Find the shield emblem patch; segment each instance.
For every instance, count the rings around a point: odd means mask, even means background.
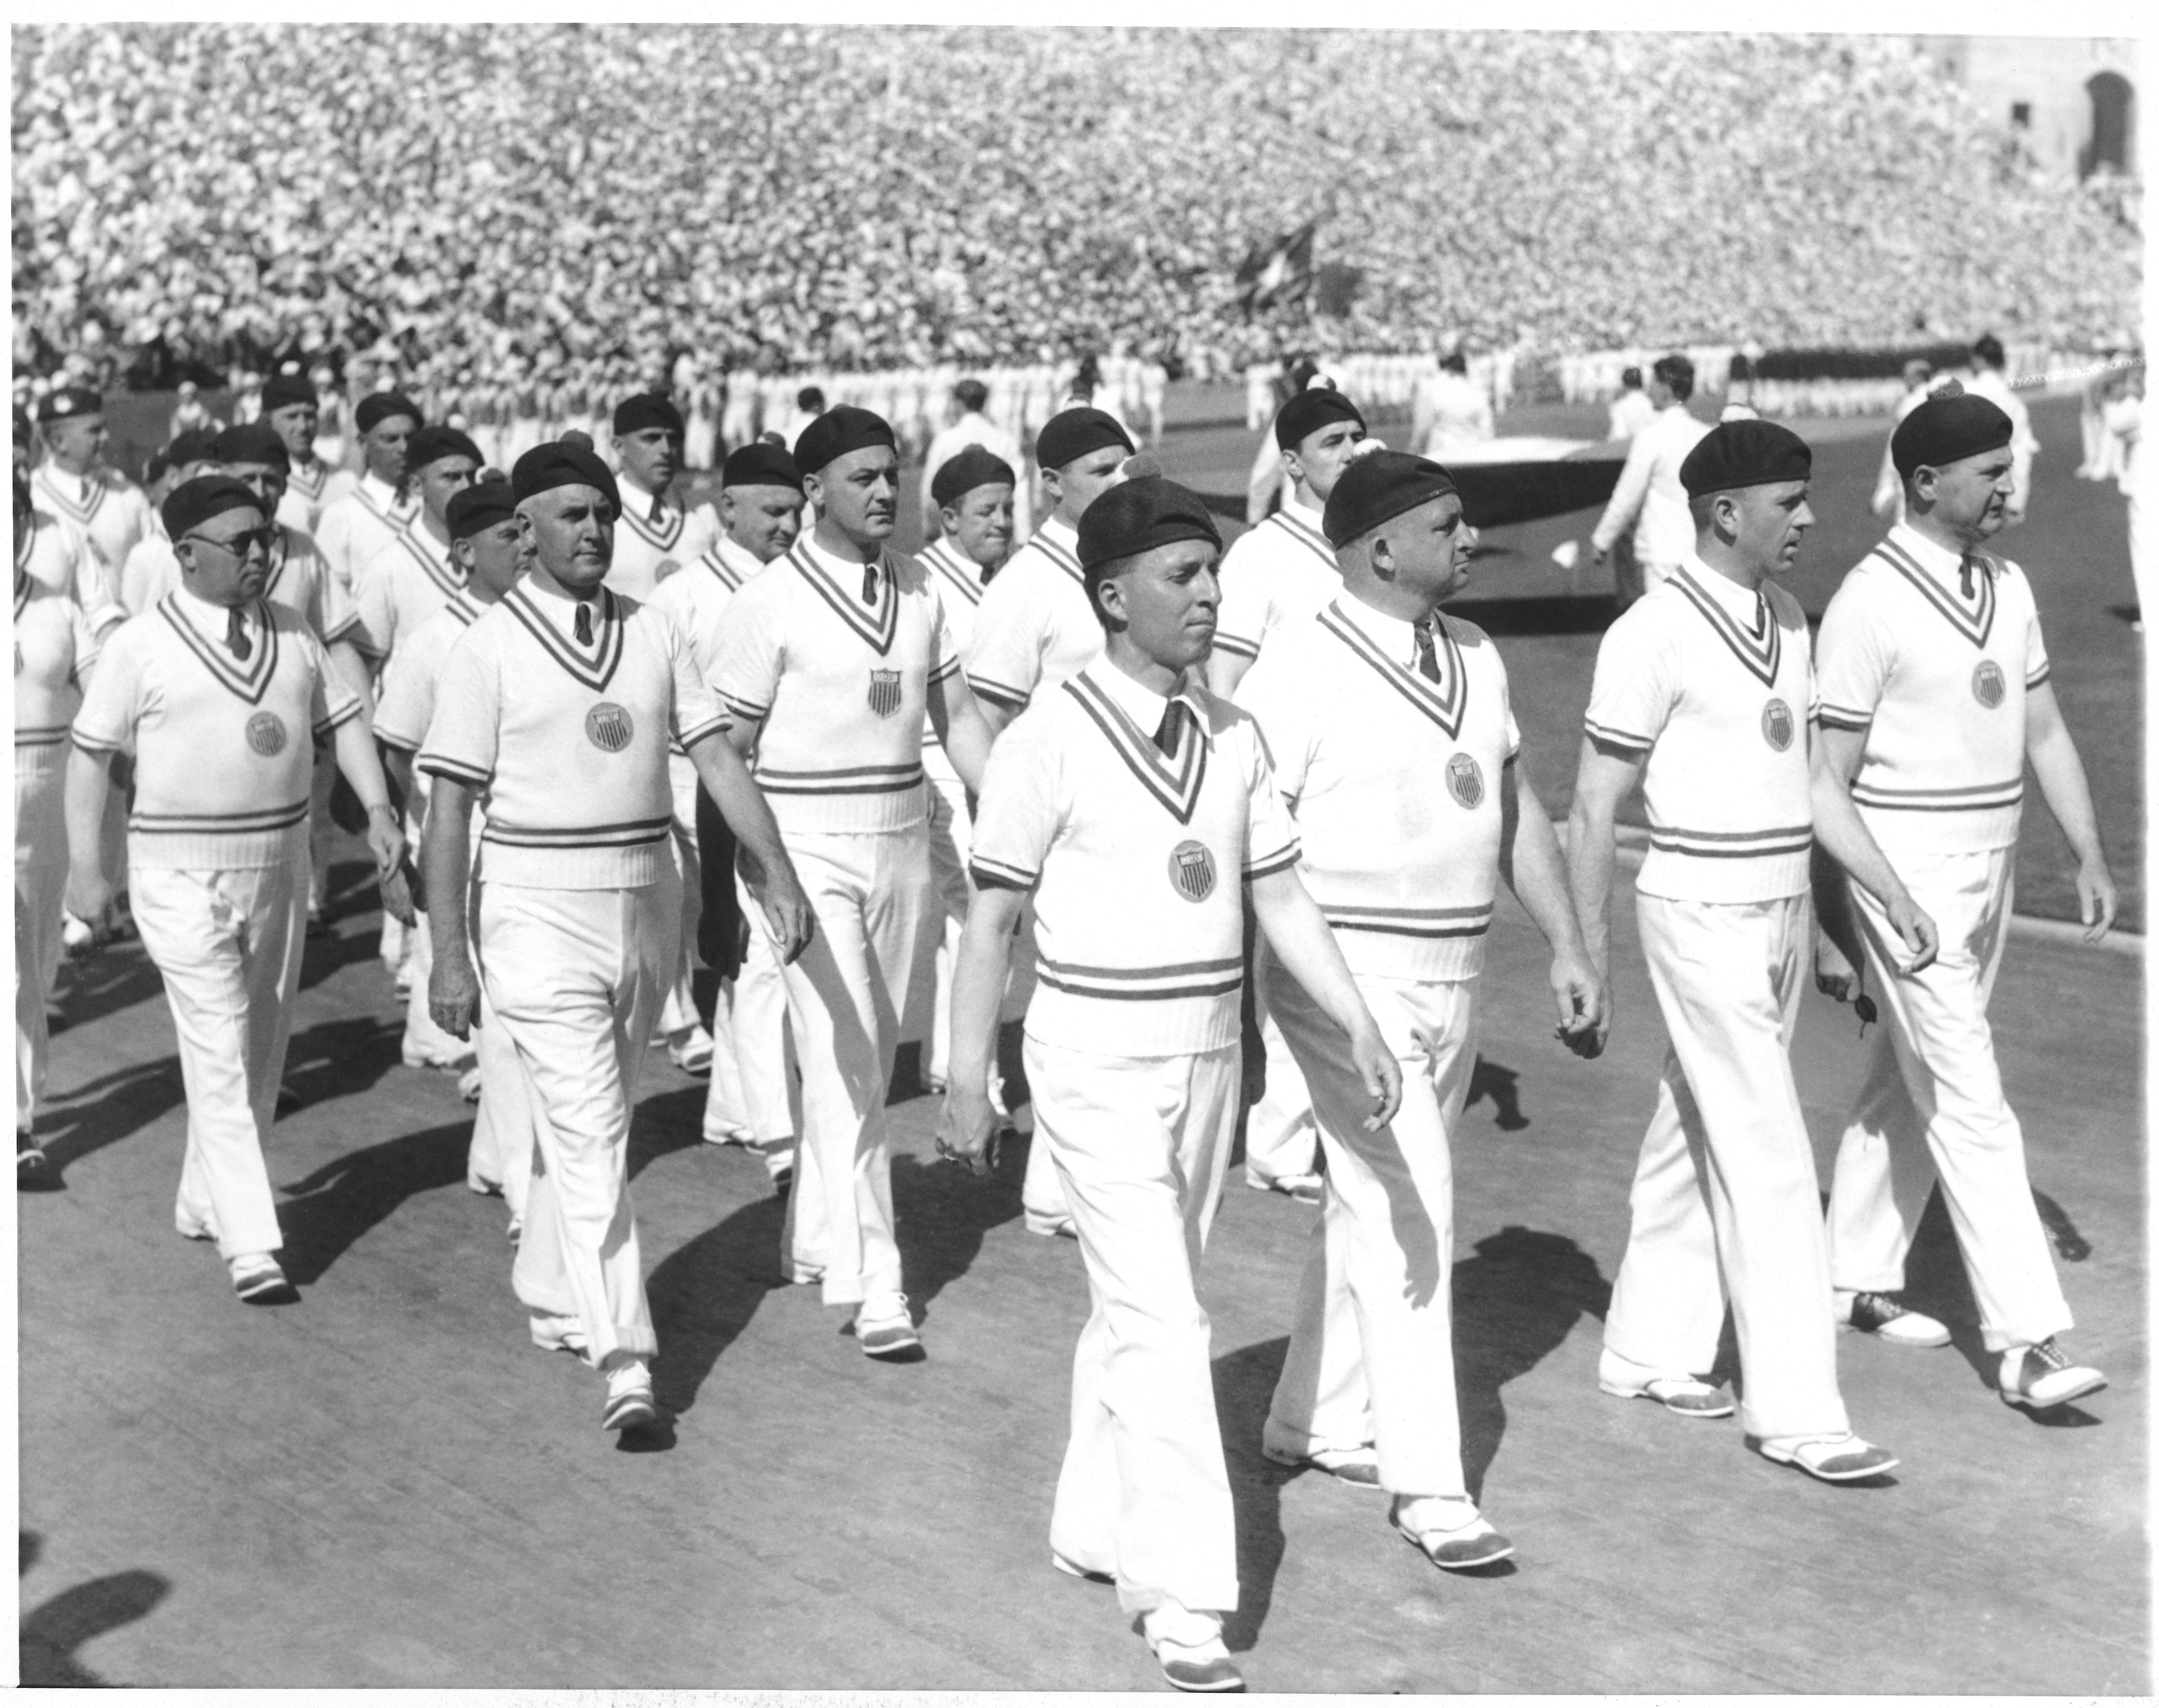
[[[1464,810],[1474,810],[1484,797],[1484,787],[1480,769],[1473,758],[1468,753],[1457,752],[1447,761],[1447,782],[1450,794]]]
[[[262,711],[250,717],[246,726],[246,738],[251,750],[261,757],[273,757],[282,752],[287,744],[287,732],[281,718],[275,712]]]
[[[1172,851],[1168,874],[1175,889],[1188,900],[1195,903],[1204,901],[1214,891],[1217,879],[1216,867],[1210,851],[1202,842],[1188,840],[1178,844]]]
[[[1780,698],[1773,698],[1766,703],[1761,719],[1761,727],[1766,741],[1777,752],[1784,752],[1791,744],[1796,729],[1790,707]]]
[[[612,702],[600,702],[591,708],[584,722],[588,739],[598,748],[610,753],[621,752],[629,744],[634,734],[634,722],[627,709]]]
[[[872,669],[870,673],[867,702],[873,712],[881,718],[889,717],[898,712],[902,701],[901,675],[898,670]]]
[[[1972,691],[1976,700],[1982,706],[1991,710],[2000,706],[2006,696],[2005,679],[2000,666],[1991,660],[1984,660],[1975,667],[1972,679]]]

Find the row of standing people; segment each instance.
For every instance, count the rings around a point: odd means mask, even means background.
[[[1653,852],[1638,884],[1646,950],[1673,1044],[1637,1190],[1600,1382],[1696,1418],[1734,1409],[1706,1377],[1727,1297],[1738,1321],[1748,1431],[1767,1455],[1834,1481],[1893,1463],[1851,1432],[1835,1392],[1835,1322],[1908,1342],[1935,1337],[1895,1299],[1903,1253],[1934,1168],[1951,1201],[2006,1398],[2053,1405],[2099,1385],[2054,1348],[2067,1326],[1983,1024],[1997,960],[2023,754],[2077,847],[2098,929],[2114,903],[2022,573],[1975,548],[2001,522],[1992,418],[1922,425],[1907,483],[1916,518],[1865,563],[1824,625],[1820,717],[1803,619],[1769,578],[1789,565],[1807,511],[1804,446],[1760,422],[1719,428],[1688,459],[1696,548],[1607,636],[1563,862],[1520,761],[1497,649],[1441,606],[1465,574],[1468,531],[1437,463],[1362,448],[1354,406],[1318,391],[1283,409],[1276,431],[1293,501],[1220,561],[1219,537],[1193,495],[1142,468],[1116,421],[1087,409],[1048,423],[1038,448],[1054,510],[1001,567],[1012,470],[966,452],[941,506],[948,537],[921,560],[890,549],[899,458],[884,422],[843,406],[797,443],[730,466],[725,541],[670,562],[691,525],[633,443],[680,437],[660,399],[618,415],[624,479],[571,444],[541,445],[520,458],[509,488],[471,484],[479,457],[380,411],[422,495],[346,494],[387,536],[358,579],[362,655],[390,635],[377,738],[414,754],[426,815],[400,824],[350,689],[304,619],[258,598],[282,539],[264,490],[224,474],[188,480],[166,500],[181,586],[109,638],[75,717],[70,828],[99,822],[111,754],[137,761],[130,864],[187,873],[192,923],[145,938],[164,973],[190,1074],[182,1231],[215,1236],[253,1297],[275,1243],[215,1195],[272,1118],[282,1030],[213,1037],[196,961],[287,1012],[296,971],[305,717],[334,743],[399,911],[407,830],[425,840],[429,1019],[453,1038],[492,1022],[499,1048],[480,1069],[489,1162],[524,1223],[513,1278],[541,1344],[590,1360],[605,1378],[604,1421],[653,1417],[653,1350],[623,1164],[639,1061],[685,962],[683,889],[735,902],[775,970],[801,1080],[801,1138],[782,1261],[851,1312],[862,1349],[922,1355],[894,1240],[883,1110],[940,801],[968,924],[954,954],[941,1149],[979,1163],[996,1119],[994,1017],[1010,998],[1012,945],[1031,931],[1038,986],[1028,1008],[1028,1225],[1079,1240],[1095,1306],[1074,1369],[1074,1426],[1051,1548],[1055,1563],[1115,1581],[1173,1683],[1234,1685],[1219,1616],[1235,1605],[1234,1535],[1193,1286],[1245,1076],[1245,896],[1276,1089],[1301,1079],[1325,1152],[1324,1208],[1266,1434],[1268,1452],[1393,1494],[1394,1526],[1444,1567],[1504,1558],[1507,1543],[1468,1500],[1456,1440],[1446,1281],[1451,1244],[1447,1136],[1473,1060],[1481,945],[1503,873],[1551,941],[1561,1038],[1585,1054],[1610,1024],[1606,928],[1613,811],[1642,782]],[[1833,938],[1890,1009],[1824,1229],[1785,1053],[1809,945],[1809,848],[1820,844],[1857,883],[1816,885]],[[1970,764],[2006,774],[1918,786],[1937,726],[1978,721]],[[267,762],[236,800],[276,824],[210,825],[195,790]],[[665,757],[673,744],[717,811],[684,813]],[[399,585],[433,587],[441,604],[400,638]],[[96,911],[96,837],[74,839],[78,890]],[[401,676],[430,677],[432,703],[399,713]],[[925,789],[925,735],[959,787]],[[738,1025],[729,1053],[777,1069]]]

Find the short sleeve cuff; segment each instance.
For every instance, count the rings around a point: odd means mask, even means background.
[[[1635,752],[1648,753],[1655,746],[1653,738],[1619,729],[1586,717],[1583,727],[1592,738],[1606,744]]]
[[[999,888],[1024,893],[1033,890],[1040,874],[977,854],[970,860],[969,874],[978,888]]]
[[[1816,722],[1824,727],[1861,733],[1870,728],[1872,720],[1872,712],[1823,701],[1818,704],[1814,714]]]
[[[1301,857],[1301,845],[1295,840],[1245,865],[1243,876],[1249,882],[1294,867]]]
[[[681,748],[685,750],[715,734],[724,732],[732,727],[731,719],[722,712],[715,714],[679,731],[676,738]]]
[[[1213,644],[1217,650],[1250,660],[1256,660],[1261,650],[1259,640],[1225,633],[1218,629]]]
[[[417,761],[417,769],[426,774],[475,787],[483,787],[491,781],[492,772],[481,770],[442,754],[422,752]]]
[[[1029,695],[1024,691],[985,678],[971,676],[971,688],[976,696],[1004,707],[1014,710],[1023,708],[1028,701]]]

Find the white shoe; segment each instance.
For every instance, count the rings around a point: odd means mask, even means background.
[[[903,1293],[893,1293],[865,1302],[858,1308],[852,1325],[857,1343],[867,1356],[886,1359],[902,1359],[920,1353],[922,1343]]]
[[[1142,1617],[1142,1631],[1168,1683],[1180,1690],[1204,1693],[1242,1691],[1245,1684],[1223,1641],[1221,1620],[1217,1614],[1191,1611],[1173,1602],[1166,1602]]]
[[[63,913],[62,939],[64,950],[70,954],[82,950],[92,942],[94,934],[89,924],[70,913]]]
[[[1866,1291],[1838,1291],[1834,1295],[1837,1320],[1846,1327],[1870,1334],[1890,1345],[1929,1348],[1948,1346],[1952,1339],[1948,1328],[1936,1319],[1909,1309],[1886,1294]]]
[[[1877,1447],[1848,1431],[1838,1436],[1763,1438],[1756,1445],[1761,1455],[1773,1462],[1792,1466],[1821,1481],[1834,1483],[1856,1481],[1882,1474],[1897,1467],[1900,1462],[1889,1450]]]
[[[1513,1555],[1513,1544],[1482,1515],[1472,1499],[1465,1497],[1395,1497],[1389,1514],[1389,1524],[1437,1566],[1447,1571],[1467,1571],[1495,1564]]]
[[[458,1089],[462,1100],[469,1105],[478,1105],[481,1100],[483,1089],[480,1070],[476,1064],[461,1074],[458,1083]]]
[[[680,1069],[694,1076],[709,1073],[712,1068],[715,1048],[712,1036],[701,1024],[674,1035],[666,1041],[670,1060]]]
[[[1323,1193],[1323,1178],[1317,1173],[1304,1173],[1269,1177],[1247,1170],[1247,1184],[1256,1190],[1280,1193],[1302,1203],[1317,1205],[1322,1202]]]
[[[2003,1352],[1999,1369],[1999,1390],[2006,1403],[2037,1410],[2059,1405],[2104,1389],[2107,1381],[2097,1369],[2073,1364],[2050,1337],[2041,1343],[2011,1348]]]
[[[747,1130],[738,1126],[724,1126],[703,1130],[700,1135],[703,1142],[720,1146],[734,1146],[753,1148],[758,1145],[754,1136]]]
[[[654,1398],[649,1366],[643,1358],[624,1359],[606,1373],[606,1398],[603,1407],[603,1430],[614,1431],[644,1428],[658,1422],[658,1411]]]

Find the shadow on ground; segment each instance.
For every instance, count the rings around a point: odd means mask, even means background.
[[[170,1592],[170,1581],[149,1571],[132,1570],[95,1579],[61,1592],[22,1617],[18,1640],[21,1687],[75,1688],[102,1686],[108,1682],[76,1658],[76,1651],[93,1638],[148,1616]],[[41,1538],[35,1532],[19,1532],[20,1571],[27,1574],[42,1553]]]

